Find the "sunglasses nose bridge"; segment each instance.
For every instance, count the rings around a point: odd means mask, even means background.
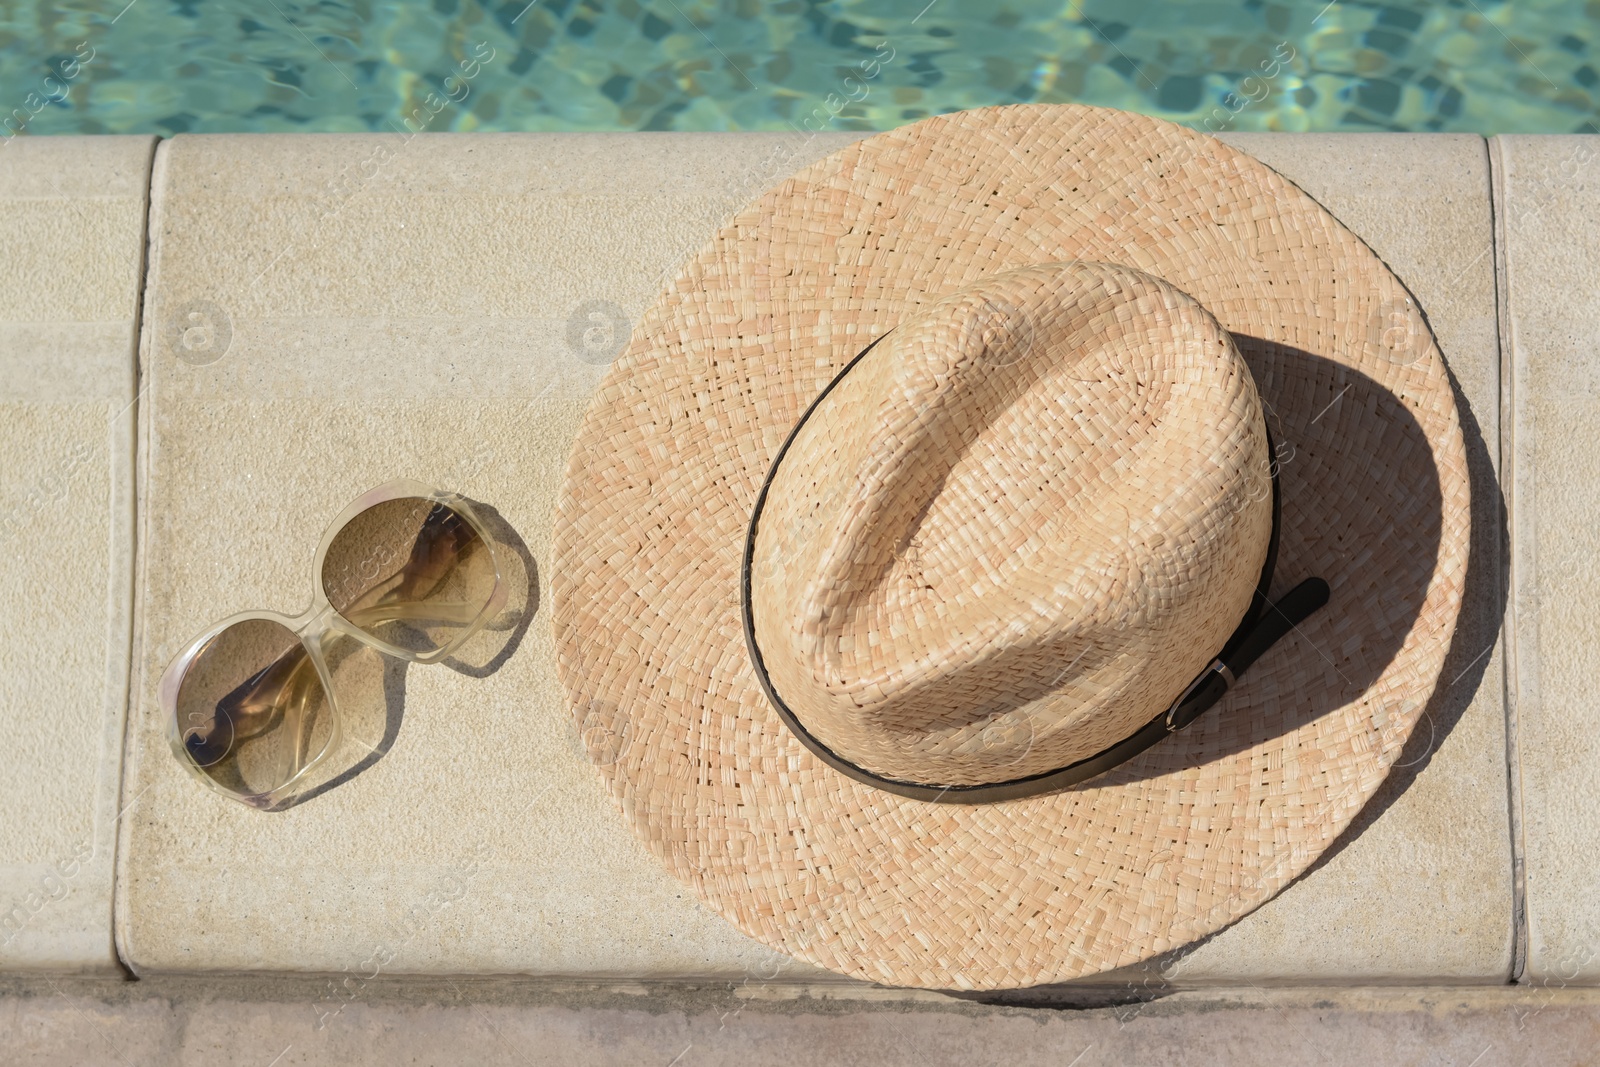
[[[320,589],[311,606],[303,613],[286,621],[286,626],[310,648],[329,630],[334,628],[338,613]]]

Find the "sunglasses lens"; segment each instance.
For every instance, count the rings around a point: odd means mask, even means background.
[[[464,516],[441,502],[409,496],[380,503],[359,514],[337,533],[325,556],[322,574],[323,590],[333,606],[346,620],[385,644],[425,657],[455,644],[468,635],[489,605],[499,582],[490,548]]]
[[[322,681],[298,637],[289,628],[269,620],[249,620],[229,626],[207,642],[192,660],[179,685],[174,709],[177,744],[190,762],[224,789],[264,806],[282,788],[322,755],[331,738],[332,712]]]

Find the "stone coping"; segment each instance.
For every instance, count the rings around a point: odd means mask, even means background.
[[[118,831],[114,932],[120,959],[136,973],[352,972],[377,966],[386,974],[818,980],[826,976],[772,955],[705,910],[636,845],[578,751],[556,682],[539,597],[548,577],[548,518],[576,423],[608,357],[669,272],[750,196],[857,135],[681,134],[178,136],[155,149],[139,360],[138,463],[137,593],[71,616],[78,639],[103,641],[134,616],[121,808],[110,754],[62,793],[81,804],[105,791],[94,826]],[[1497,636],[1520,554],[1506,555],[1500,457],[1532,385],[1506,404],[1507,271],[1540,301],[1543,265],[1506,237],[1506,140],[1539,146],[1557,138],[1484,139],[1458,135],[1228,135],[1306,190],[1373,246],[1421,300],[1456,380],[1475,478],[1474,541],[1467,610],[1437,698],[1395,773],[1338,847],[1273,901],[1216,936],[1112,982],[1503,982],[1516,971],[1516,788],[1531,797],[1529,768],[1568,739],[1507,738],[1508,711],[1526,708],[1527,638],[1515,627],[1518,667],[1508,672]],[[310,597],[310,556],[327,521],[361,490],[402,473],[457,489],[496,508],[533,608],[531,624],[475,663],[391,671],[399,707],[370,709],[337,781],[308,803],[265,817],[199,790],[172,761],[154,709],[154,680],[180,644],[213,620],[251,606],[298,612]],[[1554,967],[1598,930],[1558,849],[1592,844],[1600,808],[1594,763],[1561,766],[1569,788],[1543,869],[1529,856],[1528,915],[1551,940],[1529,958]],[[0,953],[0,973],[110,966],[109,871],[98,912],[71,913],[78,946],[51,958]],[[24,810],[82,751],[57,740],[32,745],[11,810]],[[43,342],[16,346],[41,396],[70,396],[63,374],[110,382],[112,371],[65,371]],[[91,703],[18,672],[24,686],[0,703],[0,731],[30,699]],[[1585,264],[1584,233],[1550,225],[1535,253]],[[6,864],[29,852],[0,835],[0,902],[26,888]],[[0,566],[0,581],[36,582],[57,572],[29,555]],[[1588,526],[1547,507],[1553,537],[1588,535]],[[69,419],[26,433],[70,451]],[[110,274],[131,296],[140,286],[138,257]],[[0,278],[37,276],[8,245]],[[107,531],[126,513],[85,493]],[[1553,586],[1543,602],[1577,603],[1582,590]],[[43,302],[40,316],[71,323],[74,309]]]
[[[131,137],[17,138],[0,148],[0,223],[6,238],[0,261],[0,572],[0,753],[0,971],[117,971],[111,935],[113,864],[128,677],[133,555],[135,345],[150,167],[155,138]]]
[[[1512,634],[1518,667],[1510,679],[1517,744],[1513,765],[1520,794],[1526,870],[1527,974],[1534,978],[1600,982],[1600,706],[1594,685],[1600,663],[1600,625],[1590,592],[1600,592],[1600,433],[1600,136],[1512,136],[1493,139],[1504,394],[1502,409],[1510,414],[1504,455],[1511,518]]]

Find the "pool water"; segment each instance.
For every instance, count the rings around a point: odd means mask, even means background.
[[[1600,132],[1600,0],[1298,3],[1266,0],[908,0],[780,0],[550,0],[303,3],[290,0],[53,0],[49,3],[0,2],[0,108],[7,136],[63,133],[432,130],[696,130],[885,129],[931,114],[996,103],[1073,101],[1131,109],[1211,130],[1373,130],[1503,132]]]

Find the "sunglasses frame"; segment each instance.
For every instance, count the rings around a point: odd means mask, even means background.
[[[183,768],[215,792],[253,808],[269,810],[284,800],[293,788],[338,747],[342,739],[341,717],[323,644],[331,634],[348,637],[387,656],[424,665],[436,663],[450,656],[502,610],[509,595],[501,559],[480,510],[462,496],[436,489],[413,479],[397,479],[368,490],[344,509],[327,528],[314,557],[312,602],[306,611],[294,616],[263,610],[241,612],[219,621],[188,643],[163,672],[158,688],[158,700],[166,725],[169,743]],[[178,696],[189,669],[212,640],[232,626],[257,619],[278,624],[296,636],[317,673],[331,719],[327,740],[288,780],[261,793],[241,793],[221,785],[192,758],[183,742],[189,728],[178,719]],[[385,502],[410,498],[422,499],[450,508],[467,522],[488,552],[495,582],[483,609],[450,642],[431,652],[419,653],[379,640],[344,617],[333,605],[324,587],[322,573],[327,554],[340,533],[360,514]]]

